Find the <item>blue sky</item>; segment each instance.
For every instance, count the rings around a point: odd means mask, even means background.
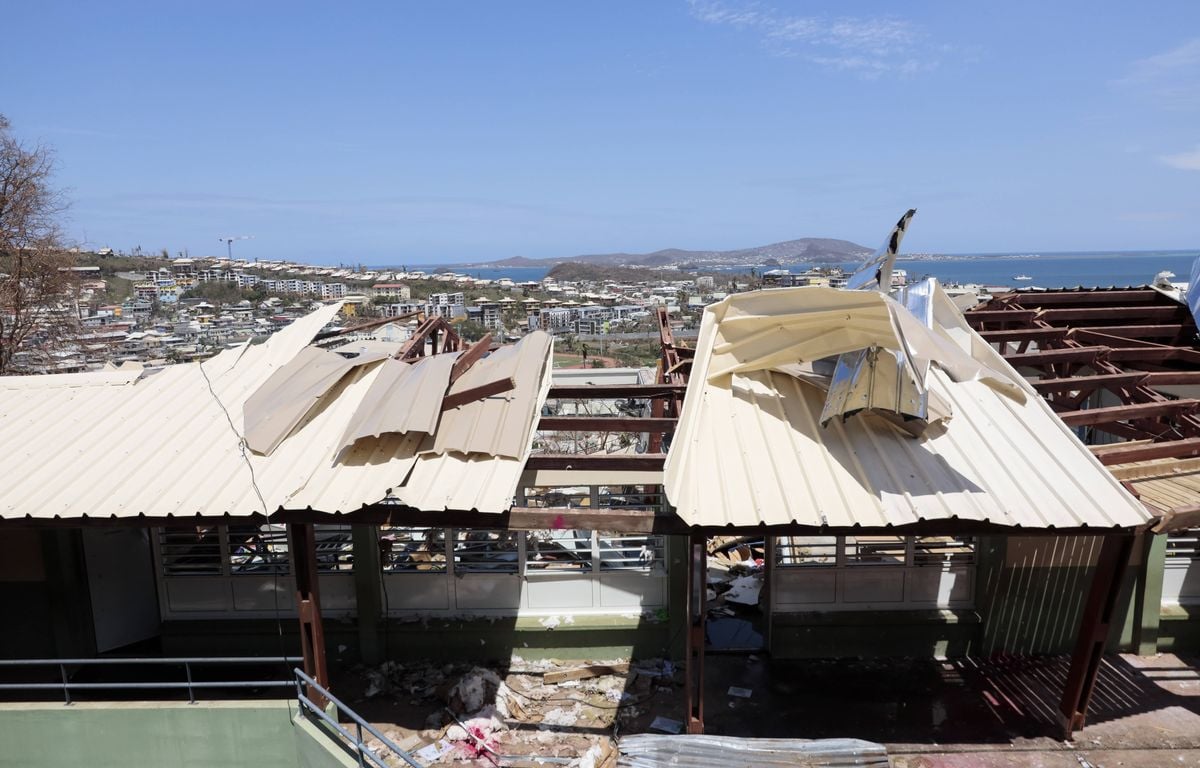
[[[66,3],[45,1],[11,6],[0,67],[0,108],[21,136],[56,147],[62,184],[74,199],[68,230],[88,245],[219,254],[221,235],[255,235],[234,245],[239,256],[328,262],[429,263],[681,248],[738,248],[805,236],[840,237],[875,247],[906,207],[918,207],[905,250],[944,252],[1189,248],[1200,246],[1200,5],[1192,0],[1145,5],[1086,2],[924,3],[679,1],[354,3],[322,4],[255,2]]]

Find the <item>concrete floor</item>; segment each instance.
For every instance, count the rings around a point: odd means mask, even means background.
[[[821,738],[852,737],[885,743],[897,768],[992,765],[1041,766],[1200,766],[1200,659],[1165,654],[1149,657],[1107,655],[1093,698],[1087,727],[1070,742],[1062,740],[1056,713],[1068,665],[1067,657],[1009,657],[951,660],[842,660],[785,662],[732,656],[709,656],[706,673],[706,730],[710,733],[745,736]],[[752,689],[752,698],[743,699],[728,695],[730,685]]]

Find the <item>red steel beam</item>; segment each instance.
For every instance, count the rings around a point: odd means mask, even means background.
[[[1089,363],[1106,354],[1110,351],[1108,347],[1098,346],[1082,347],[1047,349],[1030,352],[1005,355],[1004,359],[1015,367],[1024,365],[1029,366],[1045,365],[1061,363]]]
[[[543,431],[567,431],[657,433],[675,432],[678,420],[674,418],[634,417],[611,417],[567,416],[565,417],[541,417],[536,428]]]
[[[1091,375],[1031,380],[1030,384],[1041,393],[1068,391],[1089,391],[1101,388],[1110,388],[1135,386],[1145,381],[1150,374],[1142,372],[1129,372],[1125,373]]]
[[[1038,318],[1050,324],[1061,324],[1076,321],[1086,321],[1089,325],[1094,324],[1102,325],[1111,320],[1166,321],[1176,321],[1186,316],[1187,308],[1180,304],[1137,307],[1102,307],[1046,309],[1038,311]]]

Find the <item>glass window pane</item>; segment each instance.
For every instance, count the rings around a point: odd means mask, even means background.
[[[487,530],[471,529],[455,531],[454,546],[454,560],[456,572],[518,573],[519,532],[502,530]]]

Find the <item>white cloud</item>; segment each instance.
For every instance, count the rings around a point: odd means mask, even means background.
[[[1171,109],[1194,110],[1200,107],[1200,38],[1194,38],[1170,50],[1134,62],[1126,76],[1116,81],[1116,85],[1142,92],[1164,107]]]
[[[1182,170],[1200,171],[1200,144],[1194,150],[1175,154],[1162,156],[1158,157],[1161,162],[1171,167]]]
[[[825,18],[813,16],[791,16],[757,4],[733,4],[717,0],[688,0],[692,15],[702,22],[755,32],[767,50],[778,56],[804,59],[824,68],[852,72],[864,78],[875,78],[885,74],[911,75],[936,68],[938,62],[931,52],[923,50],[924,31],[909,21],[891,17],[862,17]]]

